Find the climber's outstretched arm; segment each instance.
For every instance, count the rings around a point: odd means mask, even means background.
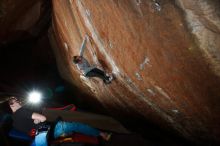
[[[88,39],[88,35],[86,34],[81,45],[80,50],[80,55],[78,56],[83,56],[84,51],[86,47],[84,46],[86,46],[86,42]]]

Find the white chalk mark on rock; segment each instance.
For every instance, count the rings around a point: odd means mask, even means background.
[[[155,87],[159,93],[165,97],[170,100],[171,99],[167,93],[161,88],[157,86],[155,86]]]
[[[160,3],[156,0],[153,0],[153,2],[154,2],[152,7],[157,11],[161,11],[161,7]]]
[[[152,89],[147,89],[148,92],[153,96],[157,95],[156,94]]]
[[[87,16],[91,16],[91,14],[89,10],[87,8],[86,10],[86,14]]]
[[[137,72],[135,74],[138,80],[142,80],[142,79],[141,75]]]
[[[173,109],[172,112],[176,114],[180,113],[179,112],[177,109]]]
[[[141,0],[136,0],[136,4],[139,5],[141,4]]]
[[[64,41],[64,46],[67,52],[69,49],[68,44],[65,42]]]
[[[140,64],[140,70],[144,70],[145,65],[148,65],[150,61],[148,57],[145,56],[145,58],[143,62],[143,63]]]

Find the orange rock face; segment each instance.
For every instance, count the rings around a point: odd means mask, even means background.
[[[81,91],[91,95],[106,108],[113,112],[118,112],[126,114],[133,113],[143,116],[147,119],[165,128],[171,128],[173,129],[188,139],[199,141],[219,141],[220,137],[220,92],[219,64],[219,52],[220,46],[219,42],[220,26],[218,14],[219,14],[219,2],[216,1],[212,3],[204,0],[197,2],[186,1],[182,2],[177,0],[176,2],[167,0],[162,1],[146,0],[128,0],[124,1],[116,0],[53,0],[53,38],[54,50],[60,71],[63,77],[71,83],[79,87]],[[84,56],[93,64],[105,70],[114,74],[115,79],[111,84],[105,85],[99,78],[86,78],[80,75],[80,73],[72,63],[72,57],[79,54],[79,49],[85,34],[89,34],[89,40],[86,45],[86,50]]]

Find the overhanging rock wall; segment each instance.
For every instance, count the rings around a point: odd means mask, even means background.
[[[53,36],[51,38],[56,56],[59,69],[62,76],[71,83],[80,88],[82,92],[85,92],[91,95],[106,108],[113,112],[118,112],[126,114],[135,113],[143,116],[147,119],[165,128],[172,128],[183,136],[188,139],[199,141],[219,141],[220,137],[220,108],[220,95],[219,60],[220,48],[219,1],[200,0],[195,2],[188,0],[184,1],[178,0],[165,0],[161,1],[153,0],[128,0],[124,1],[116,0],[53,0]],[[106,85],[99,79],[94,78],[90,79],[82,77],[76,67],[72,63],[72,56],[79,54],[79,48],[85,34],[89,34],[89,40],[86,45],[85,57],[93,64],[105,70],[114,74],[115,79],[111,84]]]

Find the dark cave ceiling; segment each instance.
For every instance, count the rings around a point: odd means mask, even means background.
[[[25,1],[18,1],[14,2],[10,1],[1,1],[0,6],[1,6],[0,17],[0,24],[1,28],[0,33],[0,48],[0,59],[1,73],[0,82],[1,94],[4,94],[4,92],[9,93],[23,94],[23,90],[31,88],[36,85],[45,84],[43,80],[47,80],[51,82],[55,79],[51,76],[57,76],[58,73],[55,60],[47,35],[47,31],[51,23],[51,6],[49,2],[36,1],[32,1],[23,3]]]

